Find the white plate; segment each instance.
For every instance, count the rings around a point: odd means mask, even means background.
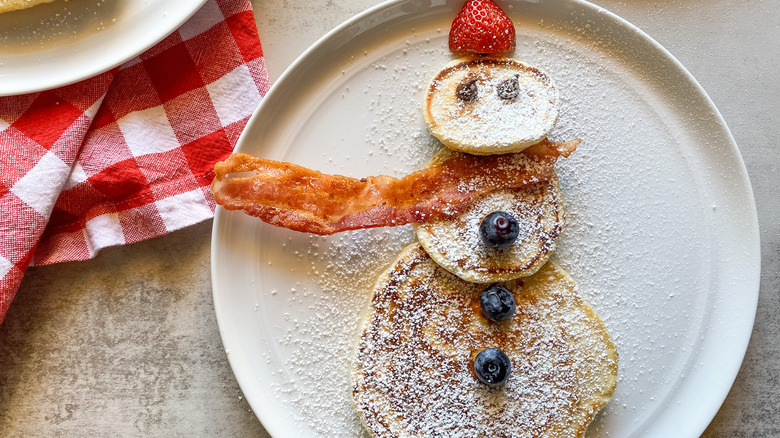
[[[562,114],[553,139],[583,138],[579,151],[557,164],[569,218],[555,259],[571,273],[614,337],[620,356],[619,382],[613,399],[590,428],[590,437],[698,437],[721,405],[737,373],[749,339],[757,303],[760,261],[756,211],[745,167],[729,130],[702,88],[670,54],[631,24],[596,6],[578,0],[505,2],[519,34],[515,57],[546,70],[557,83],[562,95]],[[212,275],[216,316],[231,365],[247,400],[273,437],[358,436],[361,429],[349,395],[350,367],[362,317],[368,309],[373,279],[413,237],[408,228],[362,231],[321,238],[274,228],[241,213],[218,211],[213,228]],[[320,40],[286,71],[263,101],[240,140],[238,150],[274,159],[287,160],[327,172],[363,176],[384,173],[398,176],[421,167],[438,146],[426,131],[420,115],[422,92],[435,72],[451,58],[446,46],[449,24],[463,1],[402,0],[383,4],[350,20]]]
[[[66,2],[58,0],[53,3],[38,6],[25,10],[0,14],[0,96],[20,94],[45,90],[73,83],[96,75],[119,65],[143,52],[161,40],[181,25],[204,4],[206,0],[72,0]]]

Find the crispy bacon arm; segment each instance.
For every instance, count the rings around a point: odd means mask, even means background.
[[[519,153],[512,154],[479,156],[456,154],[444,161],[399,179],[383,175],[358,179],[339,175],[330,175],[289,163],[262,159],[239,153],[233,154],[225,161],[216,164],[211,190],[216,202],[229,210],[241,210],[270,224],[294,230],[324,235],[348,230],[418,223],[453,215],[463,210],[476,197],[494,190],[517,188],[549,179],[553,173],[553,165],[559,156],[567,156],[580,144],[578,139],[563,143],[559,143],[546,140]]]

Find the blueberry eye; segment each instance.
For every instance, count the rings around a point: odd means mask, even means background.
[[[519,235],[519,225],[517,221],[511,214],[502,211],[498,211],[489,214],[482,220],[479,229],[481,239],[484,244],[490,248],[502,250],[508,248],[515,242]]]
[[[509,100],[513,99],[517,97],[519,93],[519,84],[517,76],[514,76],[510,78],[503,81],[498,85],[497,89],[497,93],[500,99]]]
[[[476,82],[476,79],[470,79],[468,78],[463,81],[459,83],[456,89],[456,95],[459,99],[467,102],[472,101],[476,99],[478,95],[478,91]]]
[[[498,285],[491,285],[480,295],[480,304],[483,314],[489,319],[495,321],[505,321],[511,319],[516,311],[516,304],[513,294],[507,289]]]
[[[511,364],[509,358],[501,350],[493,348],[488,348],[479,352],[475,358],[474,363],[474,368],[478,379],[483,383],[489,386],[496,386],[502,383],[507,379],[511,372]]]

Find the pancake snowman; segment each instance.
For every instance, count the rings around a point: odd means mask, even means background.
[[[352,397],[366,429],[375,437],[582,437],[598,411],[608,403],[617,385],[618,354],[604,322],[580,296],[574,279],[549,259],[564,223],[563,197],[555,173],[519,188],[486,192],[457,215],[413,224],[418,240],[406,248],[375,284],[370,310],[361,333],[353,375]],[[454,156],[516,154],[533,163],[535,150],[551,143],[546,139],[559,117],[558,91],[552,79],[541,70],[505,56],[514,49],[514,25],[492,0],[468,0],[453,22],[449,43],[457,58],[435,75],[424,97],[423,118],[431,134],[445,146],[427,165],[433,167]]]

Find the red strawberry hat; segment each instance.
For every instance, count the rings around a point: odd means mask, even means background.
[[[452,52],[459,54],[497,55],[513,51],[515,47],[515,29],[513,23],[501,8],[491,0],[467,0],[461,10],[453,21],[449,35],[449,47]]]

